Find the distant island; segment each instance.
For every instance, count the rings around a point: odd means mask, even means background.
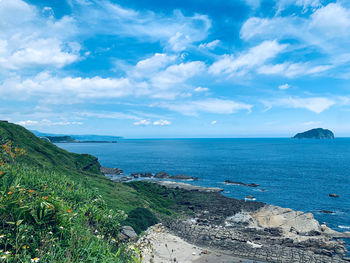
[[[333,139],[335,138],[333,132],[327,129],[320,128],[316,128],[300,133],[297,134],[293,137],[291,138],[295,139]]]
[[[118,139],[119,140],[123,137],[118,136],[100,135],[77,135],[61,134],[57,134],[45,133],[34,130],[30,131],[35,134],[38,137],[45,140],[49,141],[53,143],[116,143]]]

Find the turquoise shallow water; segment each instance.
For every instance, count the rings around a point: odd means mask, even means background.
[[[97,156],[103,166],[123,168],[125,175],[135,172],[152,172],[165,171],[173,175],[178,174],[185,174],[201,178],[200,180],[190,183],[206,186],[216,186],[224,188],[224,194],[231,197],[242,199],[247,195],[254,195],[258,201],[308,212],[313,212],[320,222],[326,222],[330,227],[342,231],[350,231],[350,138],[341,138],[333,140],[295,140],[284,138],[286,139],[200,139],[122,140],[115,144],[88,143],[84,144],[58,144],[58,146],[77,153],[89,153]],[[255,183],[260,185],[259,189],[241,186],[222,184],[227,179],[249,183]],[[327,214],[316,212],[323,209],[337,212],[334,214]],[[329,198],[328,193],[337,193],[341,198]],[[266,192],[259,191],[260,188],[265,188]]]

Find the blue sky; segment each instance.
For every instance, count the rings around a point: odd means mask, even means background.
[[[1,0],[0,8],[0,119],[6,119],[32,129],[48,132],[76,134],[102,134],[123,136],[129,138],[172,137],[288,137],[297,132],[316,127],[330,128],[339,136],[350,136],[350,85],[350,1],[302,0],[220,0],[216,1],[190,0],[183,1],[137,0]]]

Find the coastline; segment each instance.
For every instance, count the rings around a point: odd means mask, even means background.
[[[252,202],[234,199],[223,196],[219,190],[213,191],[204,187],[197,188],[183,182],[163,181],[147,181],[150,183],[158,185],[170,195],[178,195],[178,204],[182,206],[182,212],[180,217],[162,219],[162,223],[168,233],[182,239],[189,244],[202,248],[207,248],[215,253],[225,255],[229,257],[250,260],[257,260],[261,262],[331,262],[338,263],[349,262],[346,256],[346,247],[341,238],[350,238],[350,232],[341,233],[333,230],[315,220],[312,214],[274,206],[259,202]],[[168,197],[164,194],[164,198]]]

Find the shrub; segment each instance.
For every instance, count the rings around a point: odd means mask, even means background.
[[[156,217],[149,209],[143,208],[137,208],[129,212],[127,220],[126,219],[125,224],[129,225],[134,228],[135,232],[138,234],[147,229],[148,227],[158,223],[158,219]]]

